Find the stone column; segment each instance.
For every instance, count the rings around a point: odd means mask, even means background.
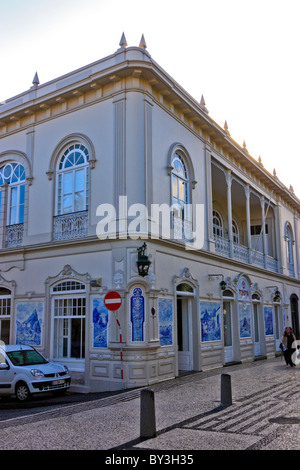
[[[233,243],[232,222],[232,206],[231,189],[232,181],[231,170],[227,170],[226,178],[227,188],[227,208],[228,228],[228,235],[230,247],[230,256],[232,259],[233,255]]]
[[[205,146],[205,154],[206,176],[206,220],[207,228],[206,233],[208,246],[208,250],[214,252],[215,250],[215,243],[213,233],[213,218],[212,213],[213,215],[212,191],[212,169],[211,156],[211,152],[209,147]]]
[[[266,222],[265,213],[265,200],[264,196],[261,196],[260,201],[261,205],[262,217],[262,229],[261,231],[263,239],[263,246],[264,262],[265,268],[266,266],[266,254],[267,248],[266,233],[265,226]]]
[[[1,193],[0,198],[1,196],[0,203],[0,248],[5,248],[6,229],[7,215],[7,207],[8,189],[8,185],[9,184],[5,183],[1,186],[0,191]]]
[[[247,184],[245,189],[246,203],[246,212],[247,232],[247,244],[249,252],[249,263],[252,263],[252,255],[251,230],[251,225],[250,206],[250,188],[249,184]]]

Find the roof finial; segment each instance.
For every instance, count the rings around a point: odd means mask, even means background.
[[[139,46],[140,48],[145,49],[147,48],[147,45],[143,34],[142,34]]]
[[[227,120],[225,120],[224,127],[225,133],[230,136],[229,128],[228,127]]]
[[[37,87],[39,84],[40,83],[39,80],[37,72],[36,72],[33,79],[32,84]]]
[[[273,175],[276,179],[277,177],[277,175],[275,167],[273,170]]]
[[[259,155],[258,159],[258,163],[262,166],[263,166],[262,159],[260,155]]]
[[[127,41],[124,33],[123,31],[119,45],[122,47],[120,48],[126,48],[127,46]]]
[[[202,94],[200,102],[200,105],[204,112],[207,113],[208,113],[208,109],[207,111],[205,100],[203,94]]]

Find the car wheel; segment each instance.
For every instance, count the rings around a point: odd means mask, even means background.
[[[30,392],[28,386],[26,385],[27,384],[23,382],[18,384],[17,383],[15,391],[16,397],[19,402],[26,402],[30,397]]]

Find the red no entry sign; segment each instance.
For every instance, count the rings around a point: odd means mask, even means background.
[[[122,301],[122,299],[119,293],[115,291],[111,291],[106,294],[104,299],[104,303],[107,309],[113,311],[117,310],[121,307]]]

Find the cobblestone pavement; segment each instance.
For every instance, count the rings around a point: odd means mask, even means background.
[[[144,440],[140,440],[140,389],[131,390],[118,394],[84,402],[67,404],[63,407],[24,414],[23,416],[2,419],[0,409],[0,450],[32,449],[51,450],[109,450],[115,452],[122,450],[172,451],[177,450],[275,450],[300,449],[300,396],[299,392],[300,366],[293,368],[287,367],[281,357],[272,359],[237,365],[215,370],[191,374],[166,382],[152,386],[155,398],[156,437]],[[220,405],[220,380],[223,373],[230,374],[231,378],[233,404],[226,407]]]

